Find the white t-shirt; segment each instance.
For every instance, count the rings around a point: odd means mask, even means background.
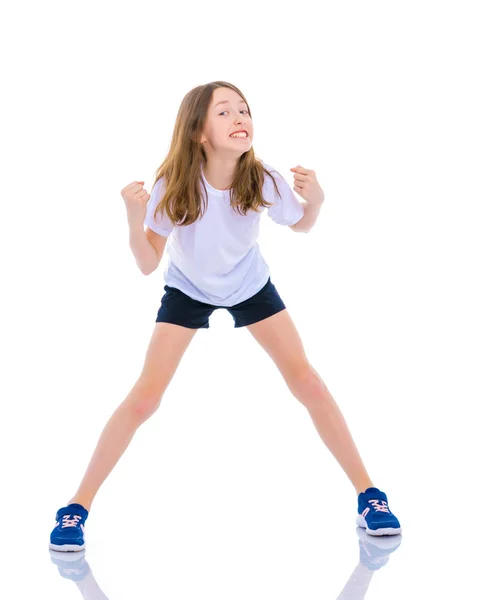
[[[144,224],[153,231],[168,238],[167,246],[168,264],[164,272],[164,281],[168,286],[177,288],[195,300],[217,306],[230,307],[253,296],[266,284],[270,275],[269,267],[262,256],[257,241],[260,219],[265,207],[260,207],[260,212],[250,211],[245,215],[241,215],[230,206],[229,191],[215,189],[207,181],[202,171],[202,177],[208,193],[208,206],[202,218],[187,226],[175,226],[166,213],[162,216],[159,210],[154,221],[154,211],[164,194],[165,182],[163,176],[155,183],[148,202]],[[277,195],[270,177],[264,173],[263,197],[274,205],[266,209],[270,218],[280,225],[293,225],[304,216],[304,206],[296,197],[292,189],[275,169],[263,162],[264,166],[273,174],[282,198]]]

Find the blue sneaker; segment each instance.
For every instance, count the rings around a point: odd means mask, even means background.
[[[370,487],[358,495],[358,514],[356,518],[356,524],[361,527],[366,529],[367,534],[376,536],[400,534],[402,530],[399,521],[389,510],[387,497],[385,493],[374,487]]]
[[[76,551],[80,551],[85,548],[84,537],[84,525],[89,513],[81,504],[72,503],[65,507],[60,508],[55,515],[56,523],[54,528],[50,535],[50,549],[63,552]]]

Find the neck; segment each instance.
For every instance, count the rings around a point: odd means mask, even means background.
[[[204,176],[210,185],[215,188],[221,190],[226,190],[230,188],[233,181],[235,171],[237,163],[237,159],[222,159],[208,158],[208,163],[203,166],[203,172]]]

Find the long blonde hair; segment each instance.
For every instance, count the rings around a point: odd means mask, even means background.
[[[177,226],[193,224],[203,214],[207,207],[207,193],[201,177],[202,166],[207,162],[206,154],[200,142],[201,136],[214,90],[220,87],[227,87],[238,93],[247,104],[250,113],[249,106],[244,96],[236,86],[224,81],[215,81],[194,88],[188,92],[182,101],[176,119],[170,148],[164,161],[156,171],[154,186],[161,177],[165,177],[166,187],[165,192],[155,211],[154,216],[160,210],[164,216],[165,211],[172,222]],[[252,147],[239,158],[230,191],[230,204],[239,214],[244,215],[250,210],[258,212],[260,206],[268,207],[274,204],[265,200],[262,195],[262,191],[265,173],[272,178],[276,193],[280,196],[275,179],[255,155]],[[200,183],[203,184],[205,205],[202,201]]]

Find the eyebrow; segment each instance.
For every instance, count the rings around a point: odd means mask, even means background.
[[[221,101],[216,104],[213,108],[216,108],[218,105],[226,103],[229,103],[229,101],[227,100],[223,101]],[[246,104],[248,104],[243,100],[242,100],[238,103],[243,104],[241,103]]]

